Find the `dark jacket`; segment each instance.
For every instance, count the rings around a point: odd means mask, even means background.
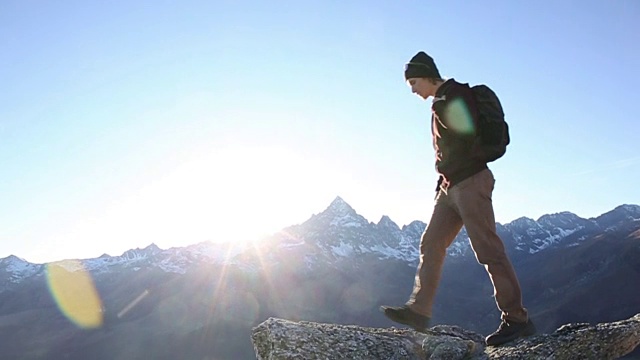
[[[453,79],[449,79],[439,87],[433,100],[432,109],[432,124],[433,144],[436,154],[436,169],[440,176],[437,191],[444,184],[451,187],[465,179],[487,168],[486,162],[479,158],[476,148],[477,138],[476,131],[478,123],[478,112],[476,102],[471,89],[467,84],[458,83]]]

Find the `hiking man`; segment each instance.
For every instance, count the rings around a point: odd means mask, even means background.
[[[493,284],[496,303],[502,314],[500,327],[486,338],[487,345],[498,345],[535,333],[535,328],[523,306],[520,286],[514,269],[505,251],[504,244],[497,234],[491,197],[495,181],[485,158],[478,142],[479,111],[477,102],[472,89],[466,84],[458,83],[453,79],[443,80],[433,59],[424,52],[418,52],[405,67],[405,78],[413,93],[424,99],[433,97],[431,126],[436,159],[435,163],[439,178],[433,214],[422,236],[420,246],[420,258],[412,294],[406,304],[400,307],[385,306],[381,308],[387,317],[394,321],[411,327],[418,331],[423,331],[428,327],[432,314],[432,307],[447,250],[464,224],[477,261],[485,267]]]

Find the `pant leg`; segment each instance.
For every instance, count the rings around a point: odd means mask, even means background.
[[[463,187],[449,189],[453,201],[457,207],[462,219],[478,262],[485,266],[494,287],[494,293],[497,305],[502,312],[502,319],[520,322],[528,320],[528,314],[522,303],[521,289],[514,269],[506,253],[504,245],[496,231],[495,220],[491,197],[495,181],[491,172],[487,169],[466,180]]]
[[[443,265],[446,254],[446,250],[450,245],[462,227],[462,220],[455,210],[451,205],[448,195],[440,192],[436,200],[432,216],[427,227],[422,236],[420,246],[420,261],[417,269],[413,291],[406,305],[417,313],[431,317],[433,302],[440,279]]]

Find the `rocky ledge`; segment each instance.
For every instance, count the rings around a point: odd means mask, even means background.
[[[300,321],[296,322],[271,317],[253,329],[252,340],[258,360],[311,359],[334,359],[367,360],[378,359],[411,360],[438,359],[447,360],[466,359],[470,360],[491,359],[545,359],[549,360],[598,359],[616,359],[633,351],[640,343],[640,313],[633,317],[625,320],[594,325],[584,324],[570,324],[564,325],[551,334],[542,334],[519,340],[497,347],[485,347],[483,336],[456,326],[441,325],[430,328],[425,334],[406,329],[388,328],[370,328],[351,325],[328,324]]]

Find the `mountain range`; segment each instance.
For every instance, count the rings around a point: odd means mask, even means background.
[[[153,244],[141,249],[129,250],[119,256],[104,255],[95,259],[67,260],[46,264],[33,264],[13,255],[0,260],[0,357],[10,359],[255,359],[250,340],[250,329],[271,316],[289,319],[385,327],[394,326],[376,309],[382,304],[399,305],[405,302],[413,284],[420,237],[427,224],[417,220],[401,227],[385,215],[375,223],[366,219],[339,196],[324,211],[313,215],[303,223],[291,226],[261,241],[241,246],[206,242],[178,248],[162,249]],[[536,220],[525,217],[496,226],[519,276],[525,303],[540,332],[550,332],[565,323],[616,321],[640,313],[640,205],[622,205],[595,218],[585,219],[568,212],[545,215]],[[494,330],[499,321],[491,284],[484,270],[476,261],[463,227],[449,250],[434,310],[434,323],[459,325],[482,334]]]

